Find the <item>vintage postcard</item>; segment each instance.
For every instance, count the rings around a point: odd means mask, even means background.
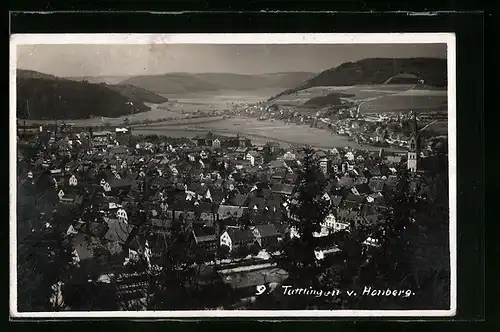
[[[135,317],[140,318],[258,317],[427,317],[454,316],[456,312],[456,162],[455,35],[432,33],[402,34],[47,34],[12,35],[10,43],[10,315],[17,318]]]

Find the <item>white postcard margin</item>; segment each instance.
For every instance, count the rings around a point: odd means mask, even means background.
[[[356,317],[450,317],[456,315],[457,301],[457,246],[456,139],[456,39],[454,33],[359,33],[351,34],[345,33],[276,34],[272,33],[254,34],[245,34],[15,34],[10,36],[10,62],[9,73],[10,77],[9,150],[9,175],[10,227],[9,236],[10,259],[9,306],[10,316],[14,318],[50,319],[81,318],[151,318],[156,319],[183,318],[238,317],[273,318],[302,317]],[[17,312],[17,293],[16,190],[17,169],[16,142],[16,91],[17,45],[56,44],[430,44],[439,43],[447,44],[448,112],[449,199],[450,221],[449,235],[450,249],[450,310],[444,310],[235,310],[200,310],[178,311],[106,311],[84,312],[65,311],[59,312]]]

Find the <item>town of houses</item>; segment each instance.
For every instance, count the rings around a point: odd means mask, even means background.
[[[326,130],[336,135],[347,136],[349,140],[355,142],[361,146],[393,147],[407,149],[412,133],[411,127],[405,128],[403,124],[412,122],[412,112],[405,112],[395,111],[391,112],[361,113],[357,105],[344,104],[319,110],[300,111],[293,107],[286,107],[273,104],[269,106],[260,106],[255,105],[239,108],[231,114],[255,117],[262,121],[268,120],[273,121],[277,119],[286,121],[284,123],[307,125],[312,127]],[[439,121],[446,121],[447,117],[446,111],[419,110],[417,118],[418,122],[430,125]],[[439,136],[439,132],[429,132],[426,136],[429,145]]]
[[[283,281],[288,273],[277,267],[272,258],[280,255],[280,243],[299,234],[291,225],[290,206],[296,203],[297,178],[304,152],[299,148],[285,148],[273,142],[258,146],[243,136],[218,136],[210,132],[192,139],[132,135],[133,128],[115,128],[105,131],[67,127],[40,128],[18,128],[17,177],[18,192],[35,186],[47,192],[56,220],[47,213],[40,215],[40,224],[62,230],[71,243],[74,263],[84,277],[81,282],[99,281],[116,287],[120,309],[127,308],[126,303],[145,297],[141,287],[145,280],[144,273],[133,269],[131,262],[144,258],[152,270],[156,265],[156,260],[169,250],[168,235],[177,224],[188,230],[190,242],[204,258],[206,265],[217,264],[217,275],[230,294],[253,294],[257,285]],[[330,207],[328,214],[315,236],[325,239],[316,251],[318,260],[336,252],[335,241],[327,241],[333,233],[352,230],[358,226],[380,222],[380,213],[387,207],[386,196],[397,185],[397,168],[406,166],[415,174],[432,151],[424,146],[421,150],[410,142],[408,152],[396,153],[337,147],[315,151],[315,157],[328,182],[323,194]],[[420,195],[426,194],[419,184],[420,176],[414,176],[410,185]],[[365,246],[377,246],[377,239],[366,238]]]

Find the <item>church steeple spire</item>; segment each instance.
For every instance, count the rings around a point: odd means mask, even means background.
[[[413,134],[415,137],[418,136],[418,129],[416,113],[414,110],[412,113],[412,119],[413,123],[412,121],[413,127]]]
[[[407,164],[407,168],[412,172],[416,172],[418,169],[420,156],[419,137],[417,121],[416,116],[416,112],[412,111],[412,127],[413,131],[409,141],[408,159]]]

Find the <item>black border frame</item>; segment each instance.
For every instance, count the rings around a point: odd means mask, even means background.
[[[451,32],[456,34],[457,90],[457,203],[458,209],[457,220],[457,274],[457,313],[456,317],[430,318],[387,318],[355,318],[359,321],[413,321],[417,320],[448,321],[480,321],[484,319],[485,271],[485,231],[483,222],[485,218],[484,187],[484,107],[483,103],[484,61],[484,14],[480,12],[457,13],[437,12],[432,15],[414,14],[405,12],[389,13],[350,12],[346,13],[254,12],[194,12],[184,11],[176,14],[141,12],[83,12],[47,13],[43,14],[10,12],[10,33],[103,33],[107,32],[122,33],[220,33],[283,32],[309,33],[346,32],[353,33],[380,32]],[[188,320],[205,320],[216,321],[227,320],[241,322],[247,320],[265,320],[260,318],[196,318]],[[325,318],[311,319],[286,319],[282,321],[326,320]],[[329,321],[350,321],[354,318],[329,318]],[[268,320],[277,321],[281,319],[272,318]],[[106,319],[114,322],[119,319]],[[171,319],[179,322],[183,319]],[[206,8],[198,7],[200,11]]]

